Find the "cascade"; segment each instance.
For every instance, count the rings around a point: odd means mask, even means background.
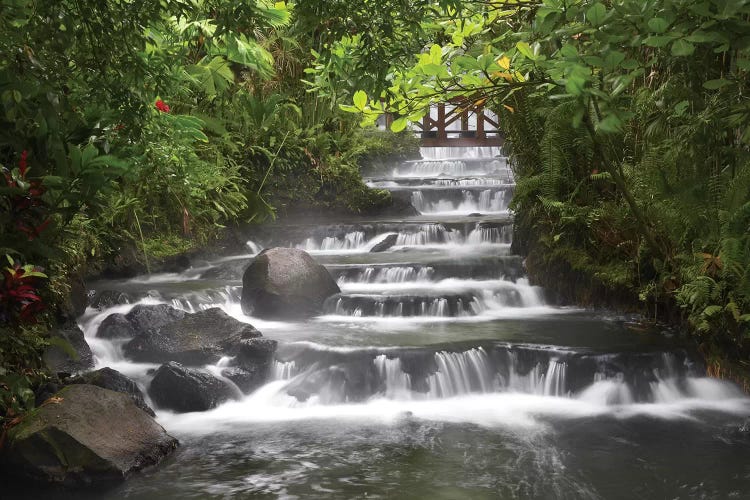
[[[735,432],[750,414],[750,400],[731,382],[710,378],[694,349],[658,331],[632,333],[622,317],[548,303],[544,291],[525,278],[523,257],[511,254],[512,219],[507,210],[515,185],[508,161],[497,148],[435,148],[422,150],[423,159],[392,165],[391,174],[366,179],[370,186],[386,189],[411,202],[420,214],[407,217],[366,217],[314,224],[289,222],[246,242],[246,254],[218,258],[182,273],[95,283],[95,303],[79,321],[99,367],[112,366],[134,379],[143,390],[147,389],[157,363],[134,363],[125,356],[124,339],[111,340],[95,336],[105,318],[112,313],[126,314],[139,304],[166,304],[189,313],[217,307],[279,343],[272,363],[263,367],[264,384],[245,395],[223,375],[232,358],[202,367],[233,386],[236,398],[206,412],[176,414],[156,407],[158,421],[184,444],[173,464],[129,481],[120,496],[146,497],[164,489],[166,496],[359,497],[390,497],[408,491],[416,496],[539,498],[614,498],[626,491],[640,497],[674,497],[664,485],[685,485],[685,496],[739,497],[748,482],[746,466],[737,457],[747,455],[747,433]],[[326,300],[320,315],[307,321],[269,321],[244,315],[240,306],[242,273],[255,254],[274,245],[304,249],[328,269],[342,291]],[[693,473],[714,463],[728,469],[700,482]],[[616,482],[621,470],[631,479],[624,485]],[[699,460],[684,450],[701,449]]]

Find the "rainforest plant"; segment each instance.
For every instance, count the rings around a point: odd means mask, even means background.
[[[373,93],[365,86],[331,90],[349,97],[341,108],[359,115],[365,124],[373,123],[386,109],[396,114],[392,128],[399,130],[422,117],[431,103],[458,98],[492,107],[501,117],[518,183],[513,202],[516,230],[514,245],[525,254],[531,275],[567,301],[599,302],[640,309],[657,318],[686,319],[706,356],[712,360],[725,359],[743,366],[750,358],[749,222],[750,102],[747,98],[750,67],[750,3],[746,0],[710,0],[660,1],[531,0],[500,2],[462,2],[461,9],[446,10],[423,25],[432,38],[411,62],[391,65],[386,91]],[[346,67],[358,67],[356,40],[344,36],[315,68],[315,85],[331,88],[337,68],[328,61],[346,61]]]

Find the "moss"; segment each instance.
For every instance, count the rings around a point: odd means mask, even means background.
[[[171,234],[165,234],[144,239],[143,245],[149,258],[160,259],[184,253],[195,247],[195,242],[192,240],[179,235]]]

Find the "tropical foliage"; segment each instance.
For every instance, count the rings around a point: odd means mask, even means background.
[[[517,248],[528,255],[527,263],[533,276],[566,300],[640,307],[656,317],[685,317],[708,357],[746,364],[750,354],[750,103],[747,98],[750,66],[750,3],[746,0],[683,0],[661,1],[625,0],[520,0],[514,1],[462,2],[463,6],[423,25],[433,38],[409,63],[391,66],[386,91],[374,94],[365,87],[349,89],[350,99],[341,108],[359,114],[365,123],[372,123],[386,108],[400,116],[392,123],[395,131],[422,117],[430,103],[452,99],[490,106],[499,113],[510,144],[518,185],[514,200]],[[351,41],[343,37],[334,58],[347,61],[345,67],[357,67],[355,50],[344,50]],[[331,65],[318,64],[318,84],[324,87]]]
[[[0,319],[0,415],[10,408],[17,413],[29,405],[29,389],[43,377],[39,354],[49,340],[46,327],[72,318],[65,306],[72,276],[114,261],[133,259],[147,271],[157,259],[210,241],[226,224],[259,222],[293,210],[330,209],[359,212],[389,202],[388,193],[367,188],[359,176],[358,159],[368,149],[354,117],[341,111],[329,97],[310,92],[302,79],[319,41],[319,29],[299,4],[261,0],[165,0],[160,2],[80,0],[0,0],[0,260]]]

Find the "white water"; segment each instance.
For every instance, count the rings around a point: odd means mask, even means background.
[[[510,226],[496,227],[485,227],[478,221],[467,235],[456,229],[447,228],[441,224],[420,224],[407,226],[397,233],[389,232],[380,234],[368,239],[364,231],[350,231],[339,237],[330,236],[319,239],[310,237],[295,246],[312,254],[344,255],[370,252],[376,245],[392,234],[397,234],[395,245],[386,251],[400,250],[406,247],[441,248],[454,246],[467,251],[472,251],[472,245],[487,244],[509,244],[511,236]],[[468,213],[470,209],[452,211],[458,214]]]
[[[492,214],[503,214],[507,213],[507,203],[505,199],[506,191],[502,190],[494,191],[488,188],[487,190],[475,191],[466,190],[462,191],[462,199],[455,201],[448,199],[439,199],[435,201],[429,201],[425,199],[425,193],[421,190],[417,190],[412,193],[411,201],[413,206],[424,215],[446,215],[475,213]]]
[[[313,254],[360,258],[391,234],[397,234],[396,245],[381,254],[377,263],[345,261],[347,265],[362,266],[356,278],[339,278],[343,295],[330,299],[327,312],[306,323],[261,320],[242,314],[237,286],[211,290],[195,290],[167,299],[142,299],[139,303],[167,303],[189,312],[218,306],[240,321],[251,323],[269,337],[280,340],[311,327],[332,330],[324,346],[299,345],[313,352],[313,363],[302,358],[275,361],[263,388],[207,412],[178,415],[157,409],[159,421],[171,432],[202,434],[262,422],[356,419],[389,425],[408,419],[474,424],[492,427],[546,428],[550,419],[573,419],[606,415],[621,419],[641,415],[665,419],[693,419],[698,409],[743,416],[750,414],[750,402],[730,383],[702,377],[699,373],[682,374],[667,353],[652,381],[647,381],[648,393],[639,395],[625,373],[593,372],[582,384],[571,364],[577,362],[564,351],[552,351],[530,364],[513,351],[501,362],[483,346],[469,346],[461,350],[438,350],[431,359],[435,370],[418,381],[409,371],[409,361],[398,354],[395,339],[404,334],[430,338],[436,325],[492,323],[502,333],[505,320],[546,320],[551,328],[567,314],[578,311],[546,305],[541,290],[524,279],[478,279],[468,276],[435,280],[433,267],[424,262],[401,266],[389,265],[391,256],[415,248],[434,251],[435,258],[468,261],[506,253],[510,240],[510,229],[480,220],[462,230],[420,220],[404,222],[398,231],[370,234],[361,229],[316,239],[312,236],[294,244]],[[393,178],[381,185],[400,187],[399,180],[432,177],[438,182],[429,185],[431,192],[463,186],[508,184],[507,163],[496,151],[474,151],[475,158],[468,158],[467,151],[435,151],[431,160],[410,163],[396,169]],[[135,305],[130,304],[99,311],[89,309],[80,323],[95,355],[97,367],[110,366],[134,378],[145,390],[151,377],[146,373],[157,365],[131,363],[122,357],[121,342],[95,338],[100,321],[113,312],[126,313]],[[422,213],[463,215],[506,211],[505,190],[466,190],[464,200],[457,204],[445,200],[427,201],[420,186],[412,186],[415,204]],[[351,358],[379,382],[364,400],[352,400],[339,379],[324,377],[342,372]],[[349,336],[363,332],[352,327],[363,324],[373,325],[370,331],[395,337],[393,349],[379,347],[370,359],[360,356],[367,348],[348,346]],[[130,283],[153,284],[194,280],[193,274],[151,277]],[[291,388],[301,385],[315,388],[306,400],[290,395]],[[261,252],[262,246],[248,240],[249,255],[235,257],[244,258]],[[329,366],[324,361],[332,353],[342,358]],[[219,365],[203,367],[220,375]],[[452,340],[472,342],[472,336]],[[415,308],[412,315],[404,316],[409,307]]]

